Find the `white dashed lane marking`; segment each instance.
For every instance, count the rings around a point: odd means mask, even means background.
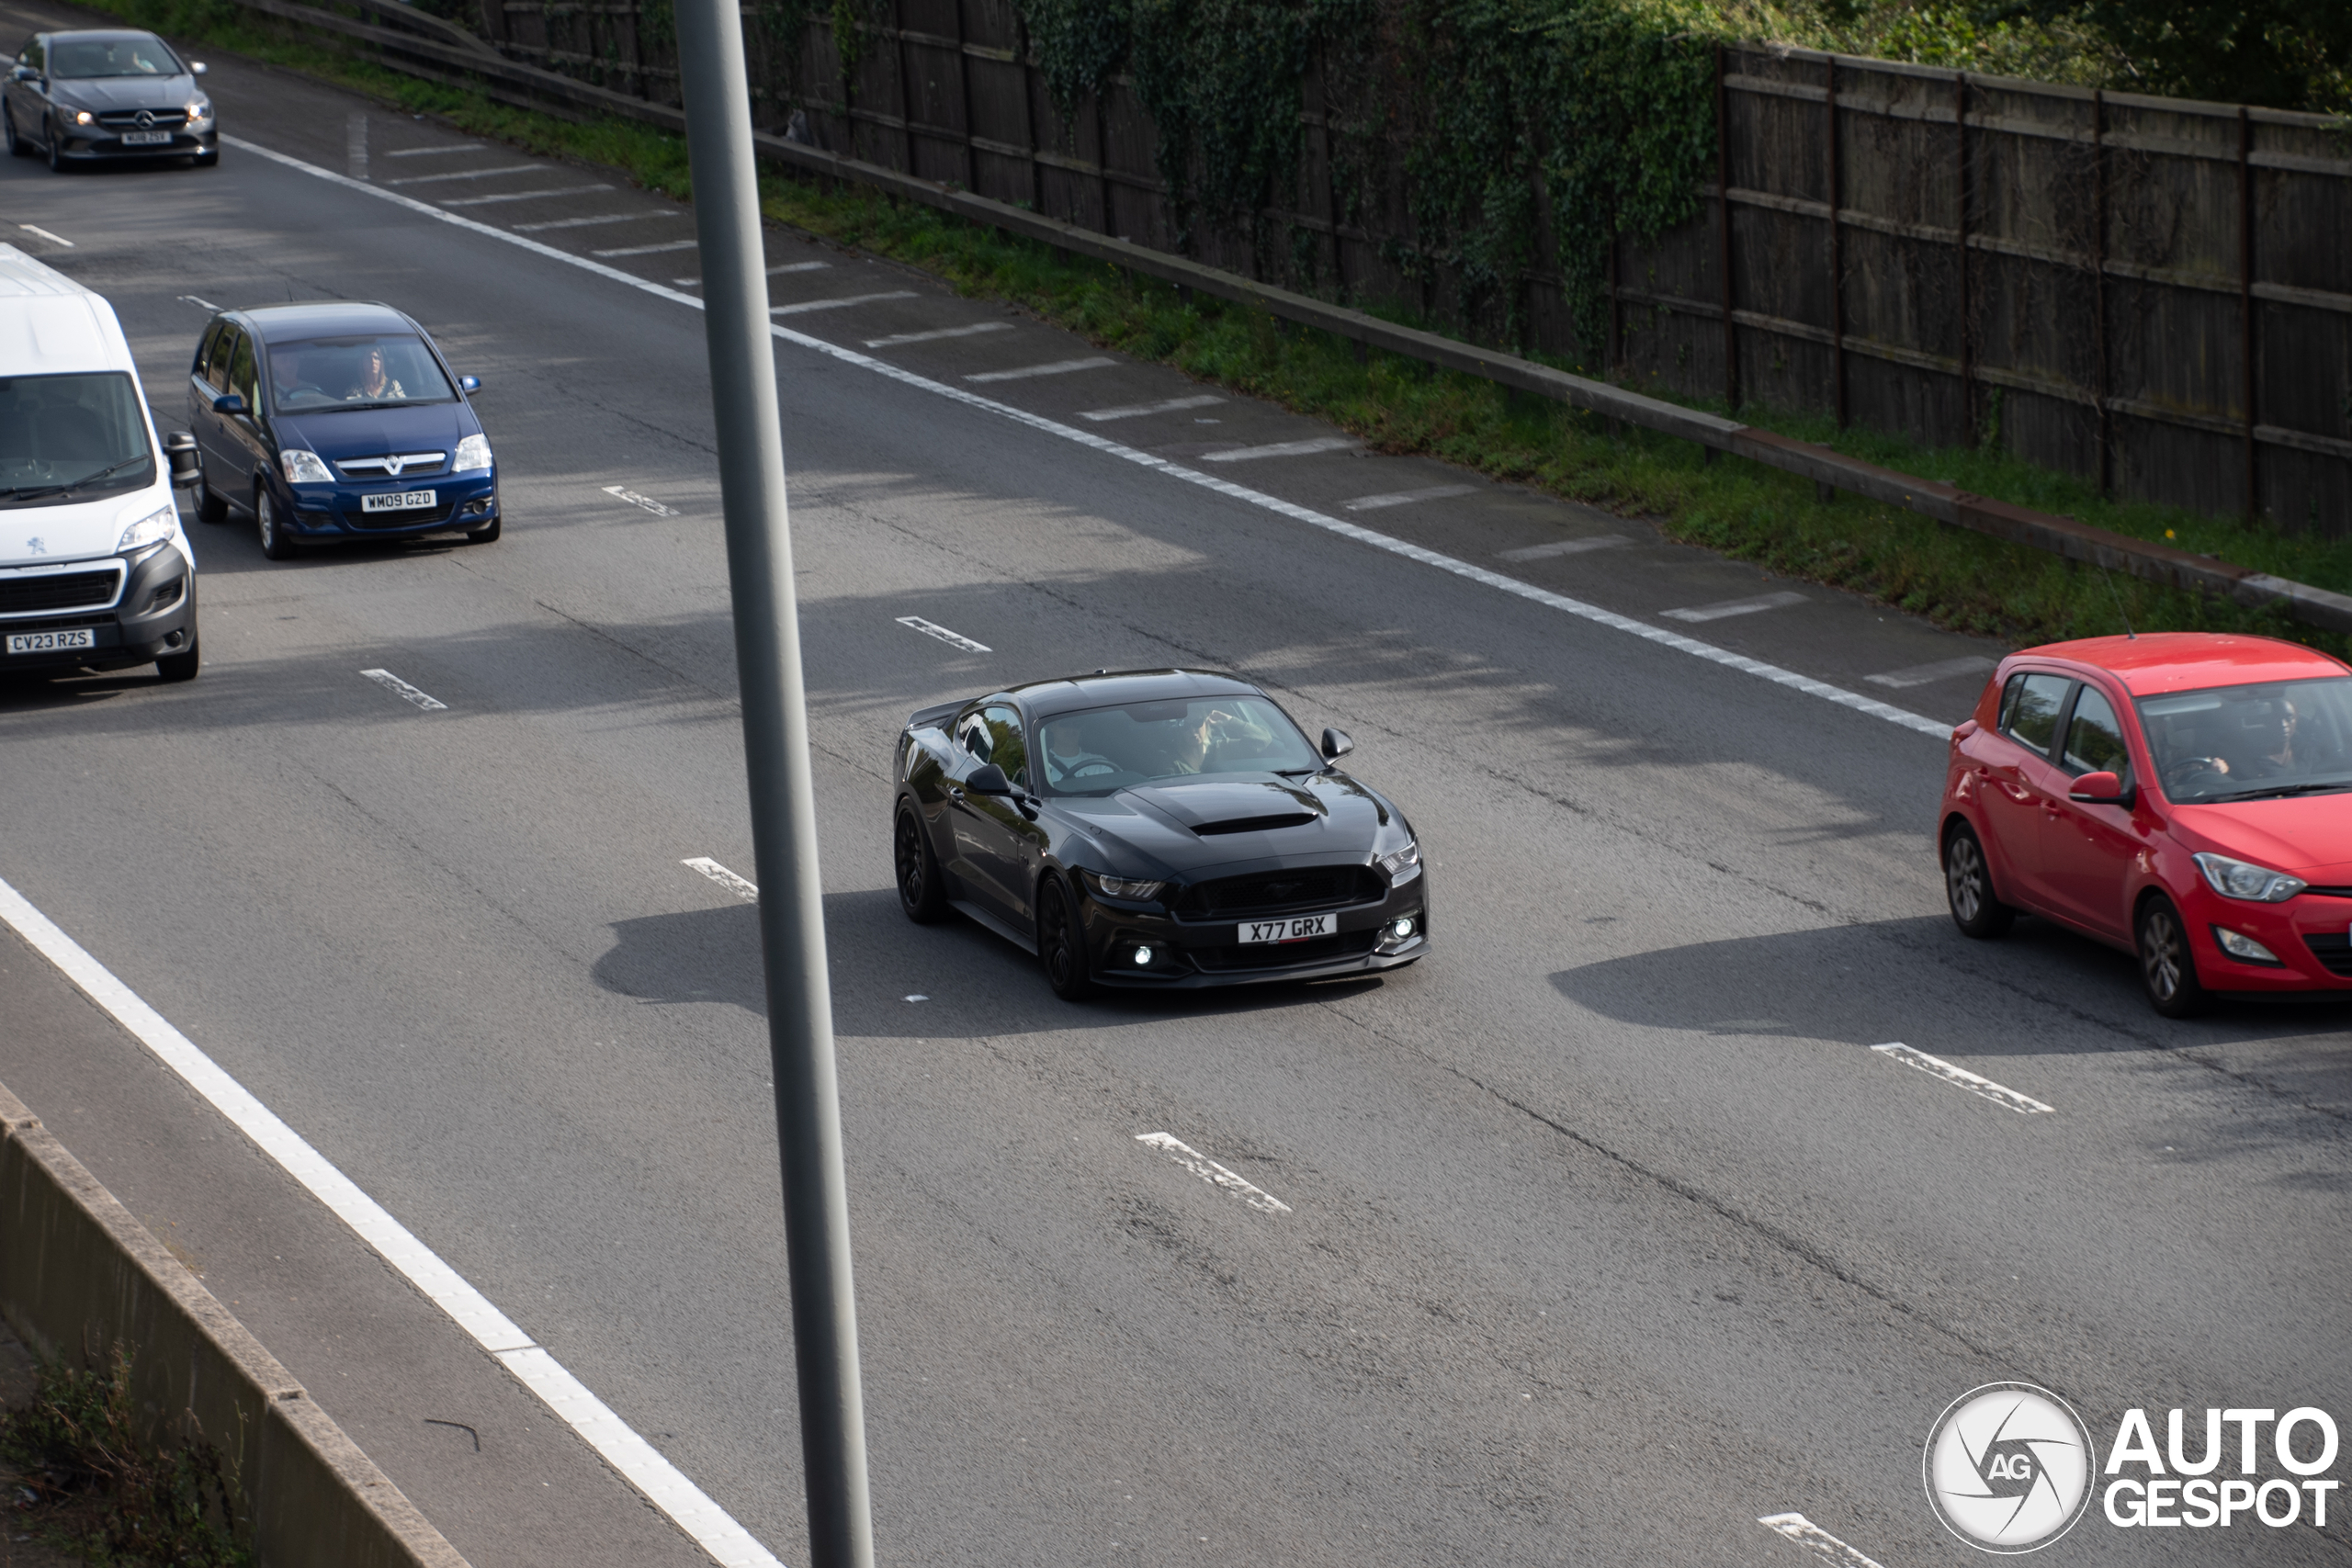
[[[992,383],[1047,377],[1112,367],[1117,362],[1110,357],[1093,356],[1085,358],[1052,362],[1013,369],[968,375],[963,378],[974,383]]]
[[[410,157],[440,155],[483,150],[483,144],[468,142],[449,145],[414,148],[393,151],[382,154],[388,157]]]
[[[1555,558],[1623,546],[1633,543],[1628,537],[1614,534],[1582,538],[1555,541],[1541,545],[1507,550],[1498,553],[1498,558],[1519,562]]]
[[[1901,1043],[1890,1043],[1871,1046],[1871,1051],[1945,1080],[2020,1113],[2054,1113],[2054,1107]]]
[[[695,871],[748,903],[757,904],[758,889],[756,885],[739,875],[714,860],[705,857],[684,859],[681,863]]]
[[[39,226],[28,223],[18,225],[20,229],[66,248],[77,248],[74,243]]]
[[[865,341],[864,346],[870,349],[965,337],[1012,330],[1010,322],[991,321],[955,327],[898,334]]]
[[[1982,656],[1966,656],[1867,676],[1867,682],[1894,689],[1904,689],[1980,673],[1996,668],[1996,660]]]
[[[848,308],[868,303],[914,298],[913,291],[897,290],[808,301],[771,307],[771,315],[791,315]]]
[[[1161,1152],[1205,1181],[1239,1197],[1253,1209],[1274,1214],[1293,1213],[1292,1208],[1227,1168],[1208,1158],[1168,1133],[1157,1132],[1136,1135],[1136,1141]]]
[[[447,705],[384,669],[362,670],[362,675],[419,708],[427,711],[445,711]]]
[[[1221,464],[1359,449],[1363,444],[1356,438],[1348,436],[1326,436],[1237,449],[1203,455],[1203,461]]]
[[[666,517],[683,515],[680,511],[620,485],[602,486],[604,492],[655,515]]]
[[[992,652],[991,649],[920,616],[910,615],[897,618],[899,623],[967,652],[982,653]]]
[[[1226,400],[1222,396],[1203,394],[1173,399],[1157,402],[1080,412],[1080,417],[1096,423],[1122,420],[1158,413],[1177,412],[1216,405]]]
[[[547,172],[545,166],[526,164],[503,166],[476,170],[437,173],[424,175],[404,177],[380,182],[388,186],[408,186],[421,184],[465,181],[501,176],[513,174]]]
[[[1478,487],[1464,484],[1446,484],[1399,492],[1363,496],[1344,503],[1344,510],[1354,512],[1384,509],[1471,494]]]
[[[1804,595],[1792,592],[1782,591],[1743,599],[1660,611],[1661,617],[1690,623],[1702,623],[1805,604],[1809,602]]]
[[[512,225],[515,232],[525,233],[605,225],[646,219],[684,216],[680,213],[656,209],[639,212],[624,212]]]
[[[592,251],[591,254],[602,258],[650,254],[696,249],[699,241],[688,239],[636,246]]]
[[[218,311],[222,308],[192,294],[176,297],[181,301],[189,303],[209,311]]]
[[[821,261],[808,261],[773,266],[766,269],[768,276],[805,273],[828,269],[831,264]],[[673,284],[679,287],[700,287],[702,281],[698,276],[674,278]]]
[[[439,205],[454,209],[576,195],[612,188],[603,183],[585,186],[546,189],[447,199],[443,200]]]
[[[1762,1517],[1758,1522],[1786,1539],[1845,1568],[1883,1568],[1876,1561],[1813,1523],[1799,1512]]]

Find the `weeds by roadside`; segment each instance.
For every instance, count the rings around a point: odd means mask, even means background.
[[[2136,629],[2254,630],[2346,653],[2352,640],[2295,625],[2281,615],[2109,574],[1846,495],[1823,503],[1806,480],[1740,460],[1703,463],[1696,446],[1636,430],[1611,434],[1599,419],[1471,378],[1380,355],[1360,364],[1351,344],[1211,299],[1182,300],[1172,288],[877,193],[770,175],[761,182],[765,214],[808,234],[928,270],[967,295],[1012,302],[1099,344],[1335,423],[1388,454],[1422,453],[1611,511],[1652,517],[1666,535],[1787,574],[1862,593],[1951,628],[2025,643]],[[683,139],[622,120],[571,121],[407,76],[276,27],[224,0],[104,0],[103,10],[322,78],[538,153],[620,168],[651,190],[685,198],[691,182]],[[1999,451],[1922,447],[1900,437],[1747,405],[1740,418],[1902,471],[2316,586],[2352,592],[2352,539],[2328,540],[2157,505],[2102,499],[2090,485]]]
[[[38,1370],[35,1397],[26,1408],[0,1412],[0,1461],[14,1471],[8,1518],[18,1528],[28,1527],[85,1563],[112,1568],[246,1568],[254,1560],[226,1528],[233,1515],[234,1480],[216,1446],[200,1438],[163,1450],[139,1437],[130,1353],[119,1345],[104,1368],[82,1370],[49,1363]]]

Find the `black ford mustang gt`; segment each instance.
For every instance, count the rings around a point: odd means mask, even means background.
[[[1319,751],[1264,692],[1231,677],[1190,671],[1115,672],[1040,682],[914,713],[897,742],[893,840],[898,890],[909,918],[928,924],[956,909],[1041,958],[1056,992],[1074,1000],[1100,986],[1182,988],[1370,973],[1408,964],[1428,952],[1428,880],[1410,824],[1394,805],[1333,765],[1352,745],[1340,731],[1325,729]]]

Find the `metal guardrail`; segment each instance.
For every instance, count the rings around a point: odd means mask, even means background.
[[[1376,350],[1476,377],[1813,479],[1818,487],[1854,494],[1933,519],[2166,586],[2214,594],[2254,608],[2277,607],[2294,622],[2352,636],[2352,597],[1964,491],[1956,486],[1886,469],[1830,449],[1477,345],[1386,321],[969,192],[763,132],[753,141],[762,157],[805,175],[853,183],[1346,339]],[[371,46],[391,69],[478,90],[516,107],[619,117],[684,135],[684,112],[490,54],[488,45],[439,19],[396,6],[368,7],[395,27],[377,26],[288,0],[235,0],[246,8]]]

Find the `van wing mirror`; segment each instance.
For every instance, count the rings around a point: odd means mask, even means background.
[[[211,406],[214,412],[225,415],[243,415],[248,412],[244,399],[238,393],[227,393],[214,397]]]
[[[1322,733],[1320,746],[1321,754],[1326,760],[1333,761],[1352,751],[1354,743],[1346,733],[1331,728],[1326,728]]]
[[[2116,772],[2100,771],[2085,774],[2075,780],[2069,793],[2069,798],[2077,803],[2131,806],[2136,792],[2123,784]]]
[[[171,483],[177,487],[190,487],[198,483],[200,478],[200,464],[194,436],[187,432],[174,432],[164,436],[163,444],[170,473]]]

